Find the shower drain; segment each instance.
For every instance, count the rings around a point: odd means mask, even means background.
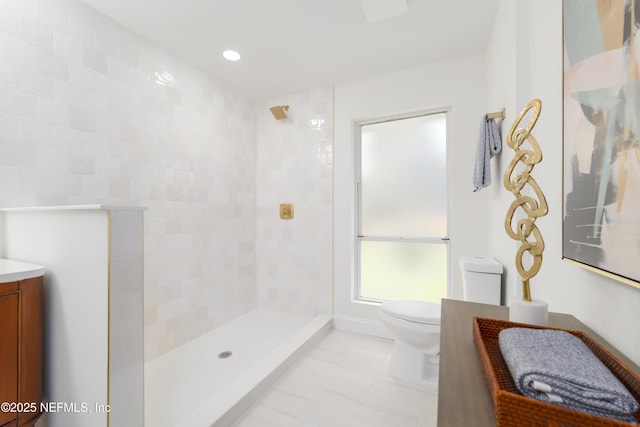
[[[231,352],[233,351],[224,351],[220,353],[219,353],[217,357],[220,359],[225,359],[231,357],[233,353]]]

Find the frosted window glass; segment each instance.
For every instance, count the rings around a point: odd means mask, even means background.
[[[447,236],[446,117],[444,113],[366,125],[361,127],[361,233],[365,236],[441,237]]]
[[[447,298],[447,245],[443,243],[432,243],[361,241],[361,297],[374,300],[388,300],[403,299],[416,300],[440,303],[441,298]]]

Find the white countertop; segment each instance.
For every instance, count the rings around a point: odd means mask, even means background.
[[[0,259],[0,283],[12,282],[41,276],[45,274],[45,269],[43,266],[17,261],[6,259]]]

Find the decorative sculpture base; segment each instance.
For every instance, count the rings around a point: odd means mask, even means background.
[[[510,303],[509,320],[513,322],[523,323],[541,326],[547,326],[548,322],[548,305],[546,302],[539,300],[525,301],[519,298],[513,298]]]

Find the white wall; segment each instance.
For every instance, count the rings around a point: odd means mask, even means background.
[[[554,0],[539,0],[524,2],[501,0],[488,53],[488,90],[487,99],[489,106],[502,101],[507,107],[507,123],[511,123],[530,98],[539,98],[542,102],[542,113],[533,132],[543,149],[543,161],[534,168],[533,174],[545,194],[549,207],[549,214],[536,222],[542,233],[546,245],[541,272],[531,280],[533,297],[547,301],[551,311],[571,313],[635,362],[640,364],[640,323],[636,320],[640,309],[640,289],[623,284],[562,261],[562,114],[562,2]],[[514,266],[516,244],[504,233],[503,222],[507,207],[512,199],[506,192],[492,195],[490,203],[490,217],[491,249],[508,268],[509,295],[520,293],[518,276]],[[504,66],[515,61],[528,63],[528,73],[519,72],[512,66]],[[512,156],[503,153],[500,164],[503,171]],[[517,40],[515,47],[510,40]]]
[[[6,240],[1,243],[9,259],[30,260],[46,267],[44,282],[44,402],[85,403],[90,411],[78,414],[71,411],[48,412],[39,422],[51,427],[107,426],[109,419],[111,424],[126,427],[140,427],[144,421],[143,346],[143,276],[142,268],[143,246],[143,210],[139,208],[111,209],[99,206],[80,206],[72,208],[51,209],[5,210],[0,213],[6,224]],[[111,408],[108,414],[103,408],[108,404]]]
[[[334,174],[334,310],[337,315],[377,320],[377,306],[360,303],[352,303],[354,230],[354,123],[365,120],[434,109],[451,108],[450,123],[451,158],[449,171],[452,176],[450,193],[451,199],[450,250],[453,297],[462,298],[461,277],[457,262],[460,255],[472,253],[485,254],[487,249],[487,223],[486,200],[488,190],[472,193],[473,164],[482,116],[487,112],[485,94],[486,67],[484,54],[477,54],[424,65],[358,81],[335,85]]]
[[[208,79],[204,74],[149,43],[78,0],[6,0],[0,5],[0,207],[90,204],[142,205],[148,208],[145,215],[145,355],[147,360],[171,349],[256,305],[255,260],[255,205],[256,129],[255,104]],[[156,74],[167,71],[175,77],[174,87],[156,84]]]
[[[503,182],[503,176],[508,164],[512,157],[512,151],[505,145],[505,137],[508,132],[513,121],[522,107],[517,105],[516,97],[517,75],[517,64],[524,57],[528,57],[528,51],[523,52],[523,48],[518,47],[516,37],[520,28],[516,19],[516,10],[519,2],[503,2],[498,9],[494,23],[491,41],[487,50],[487,77],[486,81],[487,99],[487,105],[494,108],[505,107],[505,118],[502,125],[503,150],[493,163],[492,174],[492,181],[497,184],[487,189],[488,201],[487,209],[489,220],[488,224],[489,230],[488,250],[505,268],[503,275],[504,298],[502,303],[508,303],[509,299],[513,292],[511,288],[514,282],[513,276],[518,274],[512,266],[517,245],[509,238],[504,230],[504,219],[508,208],[513,198],[512,194],[504,189]]]
[[[256,110],[257,120],[257,238],[256,245],[258,306],[298,314],[311,315],[332,313],[332,186],[333,154],[333,92],[331,88],[325,88],[259,103]],[[290,105],[287,120],[276,121],[268,108],[277,105]],[[282,203],[294,203],[294,218],[290,220],[280,220],[278,207]]]

